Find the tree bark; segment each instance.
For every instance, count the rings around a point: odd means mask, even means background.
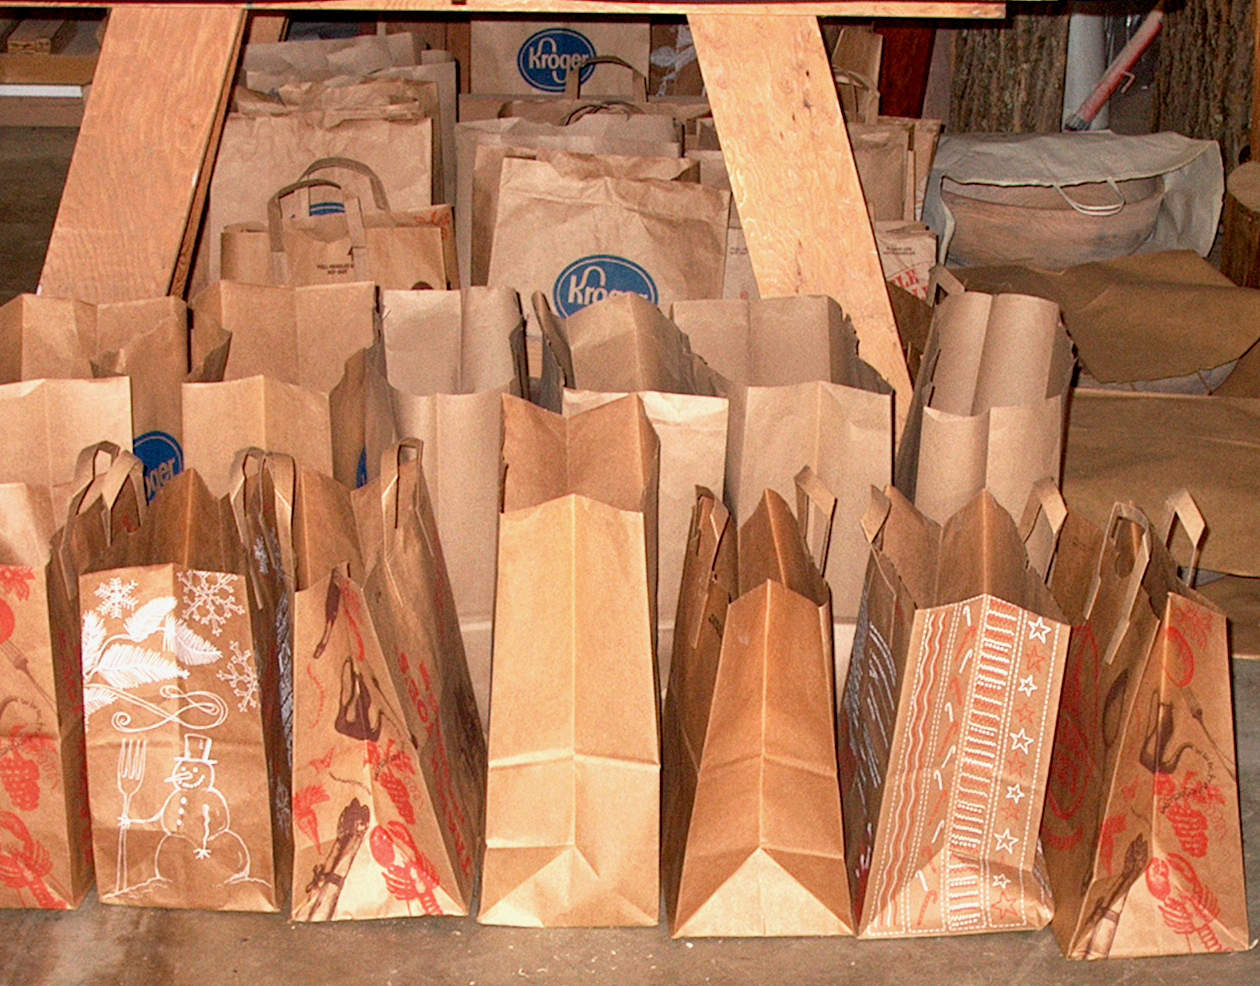
[[[956,34],[949,128],[955,132],[1055,132],[1061,128],[1068,18],[1061,3],[1039,5],[1036,13],[1010,15],[1000,24],[966,28]]]
[[[1155,85],[1155,122],[1157,130],[1174,130],[1190,136],[1220,141],[1227,172],[1239,163],[1243,149],[1249,145],[1253,60],[1252,0],[1170,0],[1159,48]]]

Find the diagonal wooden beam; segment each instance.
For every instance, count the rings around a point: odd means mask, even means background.
[[[853,320],[863,357],[895,388],[898,434],[910,401],[912,387],[899,342],[872,229],[817,19],[812,16],[757,16],[689,14],[691,30],[760,292],[765,296],[815,293],[832,296]]]
[[[232,6],[115,7],[111,15],[40,280],[40,293],[102,303],[182,293],[239,51],[246,14],[243,8]]]

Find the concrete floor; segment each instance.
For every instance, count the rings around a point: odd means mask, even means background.
[[[481,927],[472,919],[401,920],[298,927],[277,916],[150,910],[99,905],[94,895],[74,913],[0,912],[0,986],[130,986],[300,983],[304,986],[441,983],[481,986],[512,982],[652,984],[710,983],[735,984],[860,982],[865,984],[946,983],[1110,984],[1127,982],[1192,986],[1260,985],[1260,954],[1078,964],[1064,961],[1050,932],[896,942],[859,942],[849,939],[724,940],[672,941],[663,926],[654,929],[542,931]],[[74,139],[74,131],[0,127],[0,300],[35,286]],[[1235,662],[1240,780],[1252,928],[1260,928],[1260,720],[1250,710],[1260,709],[1260,663]]]

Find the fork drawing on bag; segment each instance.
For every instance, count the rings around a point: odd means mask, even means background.
[[[122,797],[122,807],[119,819],[116,886],[114,894],[120,894],[126,889],[127,871],[126,842],[130,821],[129,812],[132,799],[143,784],[147,747],[147,739],[124,737],[119,752],[116,775],[116,783]]]

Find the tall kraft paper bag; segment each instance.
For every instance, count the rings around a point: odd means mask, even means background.
[[[297,831],[294,876],[294,920],[313,921],[469,913],[478,860],[486,755],[433,515],[418,457],[418,442],[390,449],[379,468],[380,478],[352,493],[325,477],[305,471],[300,474],[295,522],[299,585],[296,603],[297,656],[294,812]]]
[[[263,662],[266,642],[252,627],[244,554],[228,502],[214,498],[194,470],[186,470],[162,489],[137,532],[117,541],[80,581],[84,708],[94,847],[102,901],[115,904],[229,910],[277,911],[282,905],[285,856],[284,818],[274,814],[271,767],[278,762],[282,725],[259,700],[275,670]]]
[[[658,922],[660,887],[658,870],[660,767],[650,585],[653,576],[657,443],[638,400],[632,396],[567,420],[510,397],[504,397],[504,512],[500,523],[485,841],[479,922],[531,926],[654,925]]]
[[[1036,488],[1050,508],[1024,511],[1023,533],[987,492],[982,492],[942,527],[922,515],[895,489],[873,494],[867,525],[873,541],[866,586],[840,711],[840,768],[849,880],[858,937],[877,938],[966,934],[1043,928],[1053,907],[1038,837],[1069,630],[1042,578],[1050,553],[1040,553],[1032,567],[1023,542],[1034,527],[1040,514],[1061,522],[1063,510],[1052,483]]]
[[[1068,958],[1085,959],[1247,950],[1251,946],[1245,889],[1225,615],[1179,578],[1177,564],[1166,544],[1176,517],[1197,548],[1205,527],[1192,500],[1184,492],[1174,497],[1159,530],[1133,504],[1116,504],[1105,530],[1073,514],[1064,529],[1051,584],[1074,622],[1042,828],[1048,874],[1057,904],[1052,930]]]
[[[426,483],[433,503],[475,693],[483,724],[488,716],[496,544],[500,506],[501,395],[523,393],[518,361],[522,359],[524,326],[519,300],[511,290],[474,287],[461,292],[391,291],[382,292],[382,331],[386,379],[377,371],[368,374],[368,401],[381,411],[367,414],[365,424],[365,478],[374,476],[384,453],[402,438],[416,438],[424,442]]]
[[[663,843],[663,857],[683,857],[677,886],[667,886],[672,936],[767,936],[853,933],[853,924],[846,876],[834,723],[834,681],[829,593],[789,507],[778,494],[767,490],[758,508],[739,532],[739,595],[726,610],[722,623],[721,648],[710,692],[701,687],[687,697],[709,701],[709,709],[686,710],[686,719],[709,716],[699,762],[681,765],[695,777],[683,787],[694,793],[689,806],[673,795],[670,808],[686,812],[685,843]],[[818,496],[820,509],[829,519],[834,500],[806,469],[801,475],[803,509],[810,510],[809,491]],[[684,826],[665,816],[662,830],[673,834]]]
[[[739,524],[749,519],[766,487],[789,499],[795,496],[795,475],[806,464],[838,498],[824,574],[831,588],[833,616],[837,620],[851,620],[857,615],[868,550],[860,521],[867,506],[869,486],[885,486],[893,473],[892,389],[859,357],[856,336],[848,319],[834,301],[821,295],[754,300],[711,300],[676,303],[672,319],[690,340],[693,349],[715,373],[714,388],[730,400],[726,458],[726,498]]]
[[[93,873],[84,748],[82,687],[77,628],[78,574],[109,542],[114,533],[137,525],[144,503],[141,462],[107,442],[84,450],[79,462],[76,493],[63,526],[56,532],[48,489],[19,483],[0,483],[0,514],[5,518],[0,548],[0,651],[0,790],[0,907],[76,908],[92,884]]]
[[[550,163],[508,158],[503,164],[488,284],[514,288],[524,296],[539,291],[546,295],[557,314],[566,317],[616,292],[639,294],[665,310],[677,300],[720,297],[722,291],[730,192],[688,182],[606,177],[587,178],[565,177]]]
[[[936,306],[896,462],[896,485],[925,515],[942,524],[982,489],[989,489],[1000,505],[1013,514],[1022,510],[1033,485],[1044,476],[1059,480],[1068,394],[1074,363],[1072,344],[1060,322],[1058,306],[1054,302],[1019,294],[993,295],[969,291],[950,294]]]
[[[658,652],[663,687],[668,678],[674,616],[696,486],[723,493],[728,415],[728,399],[705,392],[694,374],[692,353],[685,337],[650,303],[634,294],[615,295],[584,309],[563,321],[556,319],[543,295],[535,294],[533,304],[544,342],[540,403],[569,417],[633,393],[638,395],[661,444],[659,505]]]

